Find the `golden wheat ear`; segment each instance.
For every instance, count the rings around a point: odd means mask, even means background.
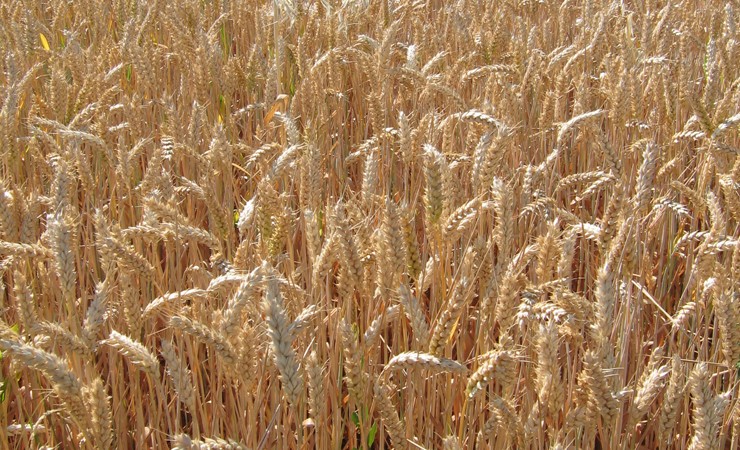
[[[707,449],[740,447],[740,407],[737,370],[740,357],[740,13],[735,2],[521,0],[513,1],[225,0],[78,2],[5,1],[0,8],[0,431],[2,450],[33,448],[328,449],[535,449],[608,448]]]

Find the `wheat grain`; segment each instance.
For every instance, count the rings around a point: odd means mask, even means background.
[[[302,393],[303,387],[303,380],[295,352],[292,348],[293,336],[288,321],[277,282],[273,280],[268,280],[263,302],[269,334],[272,340],[273,353],[276,365],[279,371],[287,399],[291,404],[296,405]]]
[[[187,300],[202,298],[206,296],[207,292],[201,289],[189,289],[178,292],[167,293],[149,302],[142,312],[142,318],[146,319],[156,311],[173,302],[178,301],[189,301]]]
[[[728,404],[728,395],[714,395],[711,389],[708,369],[706,363],[699,363],[690,374],[688,382],[691,392],[693,406],[692,437],[688,448],[694,450],[718,448],[720,425],[724,411]]]
[[[101,342],[112,347],[125,356],[135,365],[154,379],[159,378],[159,362],[156,356],[151,353],[143,344],[137,342],[126,336],[121,334],[114,330],[110,332],[109,338]]]
[[[97,378],[82,388],[83,399],[86,405],[89,409],[90,417],[91,433],[96,447],[102,449],[108,449],[113,448],[114,442],[112,426],[112,413],[110,403],[110,398],[107,394],[106,388],[101,379]]]
[[[207,326],[201,323],[182,316],[173,316],[170,320],[170,325],[175,328],[195,337],[204,343],[212,347],[217,355],[224,364],[224,369],[232,376],[238,379],[248,374],[241,371],[241,362],[236,351],[233,347],[224,337],[217,333]]]
[[[409,448],[408,442],[405,436],[404,426],[400,419],[396,410],[391,401],[391,389],[385,384],[378,381],[374,387],[374,396],[377,403],[380,416],[384,426],[390,436],[394,448],[399,449],[404,449]]]
[[[0,343],[0,349],[30,368],[42,372],[52,383],[56,394],[64,404],[73,420],[80,426],[82,430],[86,430],[90,420],[90,415],[83,399],[83,386],[81,382],[62,359],[52,354],[17,341],[2,339]]]
[[[484,356],[484,361],[468,379],[466,390],[468,397],[472,398],[492,380],[495,380],[500,386],[509,386],[514,379],[516,367],[516,361],[513,355],[509,351],[494,351],[488,355]]]
[[[664,396],[659,419],[659,431],[661,439],[667,448],[672,443],[675,437],[673,431],[677,423],[677,417],[680,412],[680,408],[684,390],[685,383],[682,365],[679,356],[674,356],[672,359],[670,375]]]
[[[169,341],[162,341],[160,352],[165,361],[167,372],[173,383],[174,389],[177,394],[179,399],[188,409],[193,415],[196,410],[195,398],[196,399],[190,372],[186,367],[184,367],[173,346]]]

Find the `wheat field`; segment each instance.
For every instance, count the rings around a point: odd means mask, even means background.
[[[335,0],[33,1],[0,1],[0,107],[0,450],[13,449],[569,449],[740,449],[740,32],[740,7],[720,1],[488,0]]]

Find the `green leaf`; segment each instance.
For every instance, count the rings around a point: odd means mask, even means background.
[[[372,447],[373,444],[378,430],[378,426],[377,423],[373,423],[373,424],[369,431],[367,439],[367,444],[368,448]]]
[[[351,420],[354,424],[355,426],[359,428],[360,427],[360,423],[359,416],[357,413],[358,412],[352,412],[350,416]]]
[[[294,95],[295,97],[296,89],[296,82],[295,77],[291,72],[288,89],[291,99]]]
[[[0,381],[0,403],[2,403],[5,401],[7,388],[7,382],[3,381]]]
[[[222,49],[222,51],[225,58],[227,56],[229,51],[229,47],[227,35],[225,27],[225,24],[222,24],[220,28],[220,38]]]

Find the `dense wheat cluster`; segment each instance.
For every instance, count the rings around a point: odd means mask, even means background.
[[[0,218],[0,448],[357,449],[737,449],[740,445],[740,138],[740,10],[720,1],[492,0],[349,0],[7,1],[1,3]]]

